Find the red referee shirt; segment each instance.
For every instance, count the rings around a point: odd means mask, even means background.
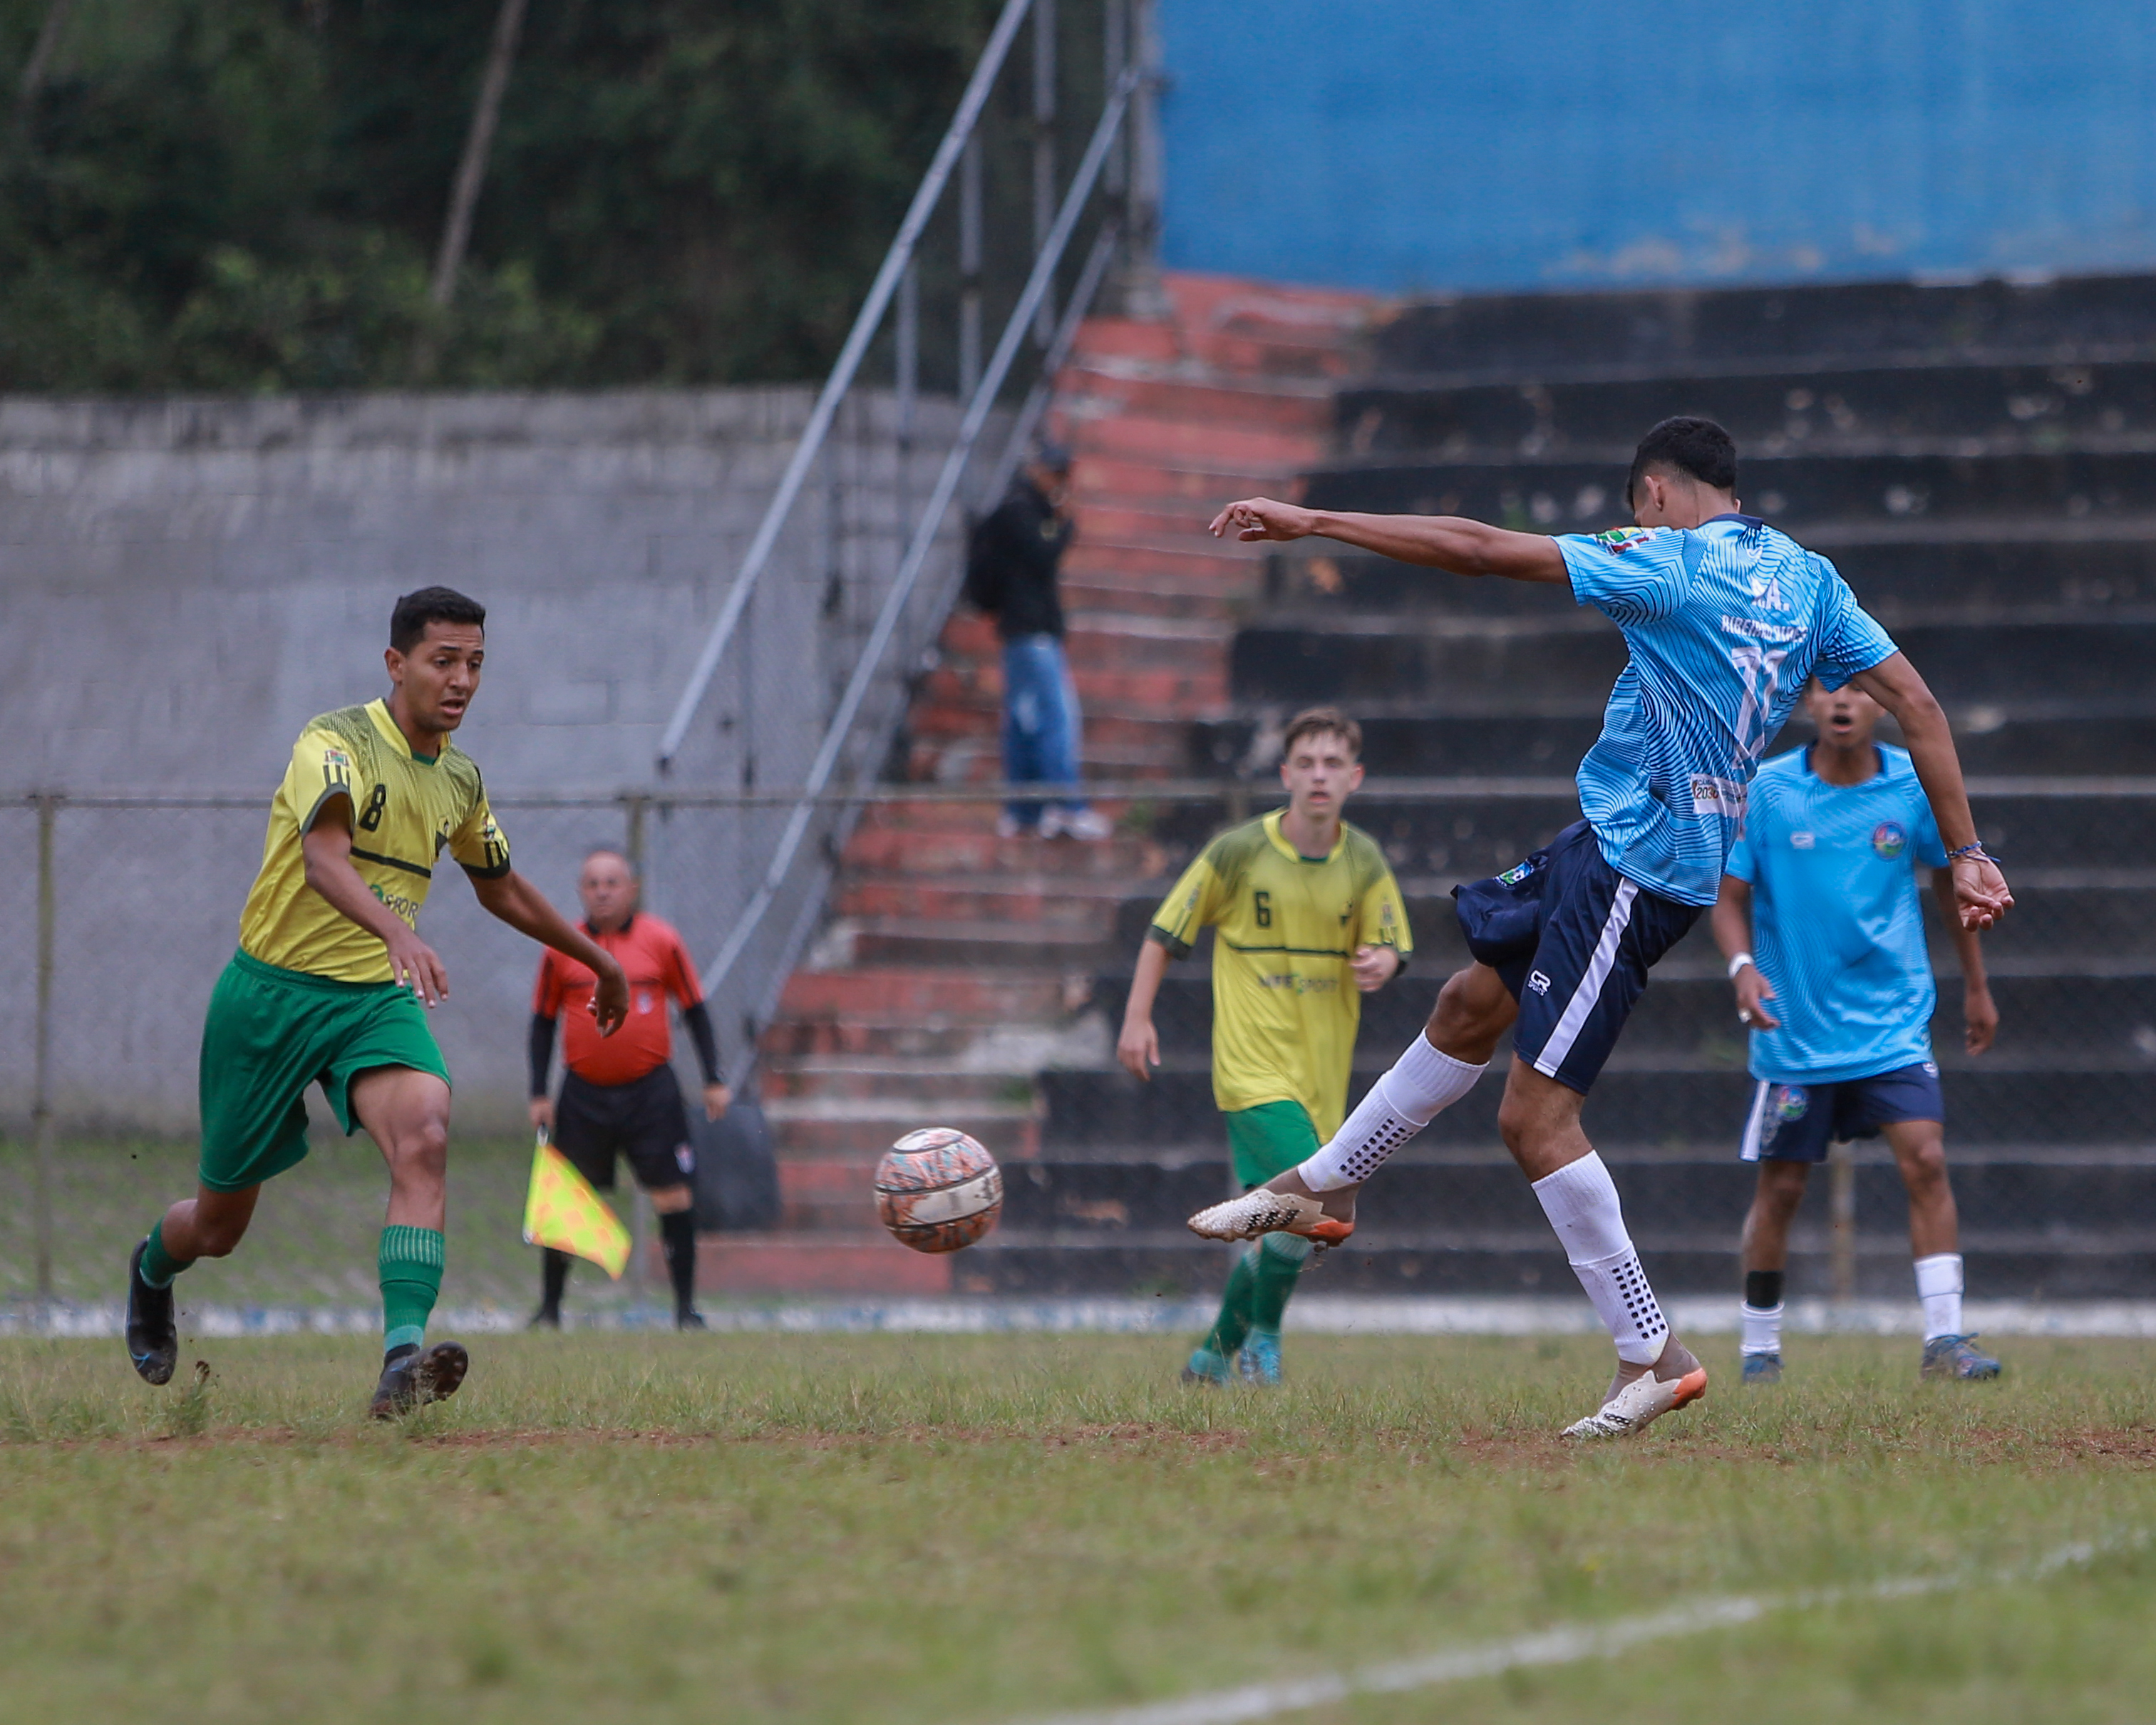
[[[660,919],[639,911],[618,932],[601,933],[585,924],[585,932],[622,965],[629,979],[629,1006],[627,1019],[612,1037],[602,1037],[589,1009],[598,978],[588,967],[549,948],[542,953],[532,1003],[535,1014],[562,1020],[564,1061],[571,1071],[593,1086],[618,1086],[634,1081],[669,1061],[671,1053],[668,998],[686,1009],[703,999],[693,963],[675,929]]]

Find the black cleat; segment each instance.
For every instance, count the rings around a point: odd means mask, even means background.
[[[559,1311],[542,1306],[529,1320],[526,1327],[530,1331],[549,1329],[558,1332],[562,1328],[562,1317]]]
[[[172,1378],[177,1363],[177,1339],[173,1296],[170,1284],[162,1289],[151,1287],[141,1278],[141,1262],[149,1241],[146,1239],[135,1248],[130,1265],[126,1337],[131,1361],[140,1377],[153,1385],[164,1385]]]
[[[708,1329],[707,1322],[701,1313],[692,1309],[688,1311],[677,1312],[675,1323],[678,1332],[703,1332]]]
[[[385,1420],[399,1417],[431,1402],[446,1399],[455,1393],[469,1371],[469,1353],[460,1343],[445,1340],[424,1350],[409,1344],[386,1356],[384,1367],[369,1408],[372,1417]]]

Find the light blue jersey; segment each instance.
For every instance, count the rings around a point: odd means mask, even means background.
[[[1815,675],[1831,690],[1897,651],[1888,635],[1862,610],[1832,564],[1756,518],[1732,514],[1713,518],[1696,529],[1637,528],[1557,536],[1577,602],[1596,607],[1620,627],[1631,655],[1607,703],[1604,731],[1577,773],[1582,809],[1611,868],[1641,886],[1686,905],[1712,905],[1758,763],[1808,680]]]
[[[1773,1084],[1830,1083],[1871,1076],[1933,1060],[1929,1026],[1937,999],[1917,885],[1917,866],[1944,867],[1947,860],[1929,803],[1905,751],[1881,745],[1881,771],[1859,786],[1830,785],[1810,769],[1808,748],[1781,755],[1761,768],[1753,786],[1744,829],[1730,854],[1727,872],[1752,886],[1753,947],[1757,964],[1775,992],[1768,1004],[1782,1027],[1751,1034],[1749,1066],[1753,1077]]]

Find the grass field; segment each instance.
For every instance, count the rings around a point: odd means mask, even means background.
[[[0,1717],[259,1720],[1018,1720],[1348,1667],[1709,1598],[1926,1576],[1969,1578],[1954,1592],[1798,1610],[1576,1666],[1341,1702],[1301,1718],[1389,1719],[2108,1720],[2148,1717],[2156,1689],[2156,1640],[2148,1632],[2156,1549],[2132,1541],[2156,1525],[2156,1350],[2140,1344],[2015,1342],[1999,1385],[1918,1385],[1911,1342],[1800,1343],[1784,1386],[1741,1394],[1722,1343],[1715,1394],[1630,1446],[1573,1451],[1549,1435],[1599,1388],[1605,1349],[1584,1342],[1299,1340],[1284,1392],[1186,1392],[1170,1382],[1177,1348],[1147,1338],[639,1336],[485,1338],[463,1395],[393,1428],[357,1418],[373,1360],[363,1342],[295,1337],[198,1344],[207,1380],[153,1392],[131,1378],[116,1343],[7,1342],[0,1352]],[[2112,1540],[2111,1553],[2041,1579],[1995,1579],[2075,1538]]]

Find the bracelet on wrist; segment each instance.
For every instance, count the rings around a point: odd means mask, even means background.
[[[1743,968],[1755,964],[1754,957],[1749,951],[1738,952],[1729,960],[1727,973],[1728,979],[1732,983]]]
[[[1948,865],[1965,860],[1990,861],[1996,864],[1999,860],[1989,854],[1984,848],[1981,841],[1974,841],[1970,844],[1948,850],[1947,855]]]

